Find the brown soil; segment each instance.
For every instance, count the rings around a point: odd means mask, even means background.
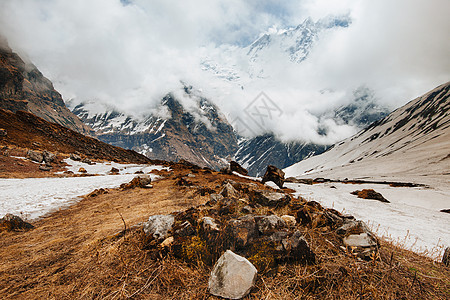
[[[152,257],[143,246],[140,226],[132,226],[144,221],[152,214],[164,214],[185,209],[208,201],[210,196],[198,193],[198,186],[218,191],[223,180],[250,181],[239,177],[200,169],[191,169],[181,165],[172,165],[172,172],[162,172],[167,178],[153,183],[154,189],[113,190],[93,197],[87,196],[80,202],[65,210],[61,210],[32,224],[36,228],[26,232],[0,232],[0,298],[5,299],[183,299],[217,299],[207,293],[207,287],[210,267],[195,261],[187,263],[168,256]],[[283,264],[273,273],[261,275],[248,299],[448,299],[450,295],[450,269],[429,259],[383,242],[379,256],[368,262],[358,260],[351,253],[336,246],[335,241],[329,240],[326,228],[311,227],[305,230],[305,236],[318,257],[318,264],[311,266],[292,264]],[[188,177],[194,187],[177,186],[178,179],[192,172],[196,177]],[[270,189],[257,182],[259,188]]]

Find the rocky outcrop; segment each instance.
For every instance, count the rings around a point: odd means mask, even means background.
[[[210,293],[217,296],[229,299],[240,299],[244,297],[249,293],[255,282],[257,275],[257,269],[245,258],[236,254],[229,250],[227,250],[219,259],[214,266],[209,279],[209,284],[208,284]]]
[[[92,130],[87,126],[65,106],[64,102],[60,94],[54,88],[51,82],[31,63],[26,63],[15,53],[8,46],[5,41],[1,40],[0,43],[0,108],[6,109],[15,112],[21,110],[30,112],[50,122],[56,123],[81,133],[86,134],[92,134]]]
[[[283,171],[272,165],[269,165],[262,179],[262,183],[264,183],[270,181],[274,182],[280,189],[283,188],[285,174]]]

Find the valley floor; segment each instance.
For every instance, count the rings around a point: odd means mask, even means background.
[[[240,177],[199,170],[192,179],[193,187],[177,186],[179,178],[193,172],[189,169],[175,164],[170,171],[165,170],[153,171],[164,178],[154,182],[152,189],[110,190],[94,197],[86,196],[66,209],[57,211],[33,222],[35,228],[29,231],[0,233],[0,298],[7,299],[216,299],[207,292],[208,280],[211,267],[195,261],[187,263],[169,256],[152,257],[142,244],[140,227],[132,226],[147,220],[149,215],[170,213],[208,202],[209,197],[198,192],[198,186],[215,190],[227,179],[245,182],[252,181]],[[448,299],[450,292],[450,269],[428,258],[384,242],[380,250],[380,258],[369,262],[358,260],[350,254],[338,249],[332,250],[326,238],[328,233],[321,228],[309,228],[306,234],[318,257],[318,263],[312,266],[284,263],[272,273],[262,273],[248,299],[384,299],[389,298],[420,299]],[[253,182],[260,188],[270,189],[257,182]]]

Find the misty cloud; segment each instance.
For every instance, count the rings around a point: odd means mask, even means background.
[[[417,0],[385,1],[332,0],[314,1],[310,0],[290,1],[244,1],[240,0],[220,1],[197,0],[189,1],[99,0],[95,1],[27,0],[3,0],[0,5],[0,33],[7,37],[11,47],[22,55],[26,55],[50,79],[66,100],[78,101],[105,102],[130,114],[139,114],[156,110],[163,96],[170,92],[181,95],[182,81],[191,85],[221,108],[230,121],[238,117],[246,120],[245,109],[262,90],[284,111],[282,117],[268,120],[267,128],[284,140],[300,139],[322,143],[332,143],[353,134],[357,129],[353,126],[338,124],[329,118],[321,117],[327,110],[348,104],[354,90],[363,85],[373,90],[379,103],[394,108],[449,80],[450,70],[449,10],[450,2],[446,0],[421,1]],[[348,15],[352,21],[350,27],[330,29],[321,33],[307,59],[295,65],[281,53],[276,51],[270,52],[270,59],[257,66],[264,68],[264,78],[247,76],[253,66],[246,60],[243,48],[266,32],[273,32],[297,26],[310,16],[314,22],[330,15]],[[220,66],[238,70],[240,78],[231,80],[225,80],[202,68],[206,58]],[[262,133],[265,129],[256,129],[256,134]],[[327,135],[318,134],[325,129]]]

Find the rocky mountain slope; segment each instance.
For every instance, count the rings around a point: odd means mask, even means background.
[[[426,184],[435,185],[439,182],[443,186],[449,186],[450,180],[450,156],[449,152],[450,146],[450,81],[419,97],[396,110],[386,117],[363,130],[354,136],[337,144],[331,149],[320,155],[298,163],[285,169],[286,176],[304,176],[342,178],[372,178],[401,181],[408,180]]]
[[[68,154],[76,152],[83,156],[96,159],[134,163],[149,163],[152,161],[145,156],[131,150],[127,150],[107,144],[96,139],[81,134],[65,127],[61,125],[49,122],[28,112],[20,111],[13,113],[11,111],[0,109],[0,128],[4,133],[0,138],[0,146],[19,148],[41,150]]]
[[[158,111],[165,111],[164,116],[157,113],[151,112],[140,118],[130,116],[110,108],[99,109],[98,112],[94,112],[88,103],[82,103],[73,107],[73,112],[94,129],[98,138],[103,141],[114,145],[134,150],[152,159],[176,161],[183,159],[199,165],[218,169],[226,165],[232,158],[237,148],[237,138],[232,127],[220,112],[217,107],[190,87],[185,87],[182,95],[169,94],[163,98]],[[187,98],[189,102],[189,109],[182,105]]]
[[[91,134],[92,130],[87,126],[66,107],[60,94],[54,88],[50,80],[44,77],[42,73],[33,65],[25,62],[19,56],[10,49],[5,40],[0,40],[0,108],[6,109],[15,112],[21,110],[27,111],[45,119],[45,120],[59,124],[76,131],[85,134]]]

